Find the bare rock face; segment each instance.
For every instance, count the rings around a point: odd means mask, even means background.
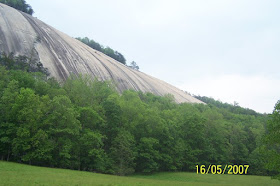
[[[100,80],[111,80],[116,83],[118,91],[122,92],[124,90],[131,89],[144,92],[150,92],[162,96],[168,94],[170,94],[174,96],[176,102],[181,103],[181,102],[202,103],[201,101],[189,95],[175,87],[165,82],[138,71],[132,69],[118,62],[102,53],[91,48],[77,40],[63,33],[35,18],[31,16],[0,3],[0,51],[3,51],[7,53],[14,52],[15,55],[23,55],[40,60],[44,67],[47,68],[52,76],[59,80],[65,80],[71,73],[78,74],[87,74]]]

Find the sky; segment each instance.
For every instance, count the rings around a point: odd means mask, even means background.
[[[249,108],[261,113],[271,113],[276,103],[280,98],[280,13],[280,0],[274,0],[137,0],[81,0],[77,1],[71,0],[27,0],[26,2],[31,5],[35,12],[33,16],[39,19],[72,37],[88,37],[123,54],[129,63],[134,60],[139,66],[141,71],[171,84],[192,94],[209,97],[232,104],[237,101],[241,107]]]

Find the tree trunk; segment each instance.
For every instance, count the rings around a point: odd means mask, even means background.
[[[7,161],[9,161],[10,153],[10,149],[8,150]]]

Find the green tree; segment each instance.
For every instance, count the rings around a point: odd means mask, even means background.
[[[14,138],[16,135],[16,126],[17,122],[16,121],[15,114],[12,110],[14,104],[17,97],[19,93],[19,86],[17,81],[13,80],[8,83],[7,87],[3,89],[3,93],[1,92],[2,95],[0,101],[0,143],[0,149],[1,157],[2,161],[4,158],[8,161],[9,161],[11,153],[12,153],[12,142]]]
[[[108,161],[109,161],[107,156],[103,148],[103,141],[105,137],[97,131],[93,131],[89,129],[85,129],[81,132],[81,136],[79,140],[80,158],[79,156],[80,161],[80,165],[79,169],[82,168],[82,170],[96,171],[101,172],[106,172]]]
[[[135,61],[132,61],[129,67],[131,67],[133,69],[137,70],[138,72],[139,68],[139,67]]]
[[[101,45],[93,40],[91,40],[87,37],[81,38],[80,37],[76,38],[76,39],[82,42],[90,47],[103,53],[107,55],[121,63],[125,65],[126,65],[126,61],[125,57],[120,53],[121,52],[115,51],[111,48],[107,46],[105,49],[102,45]]]
[[[79,113],[80,113],[78,118],[81,124],[82,130],[81,128],[79,143],[80,154],[79,158],[80,162],[80,167],[79,169],[102,172],[106,172],[108,161],[109,161],[107,156],[103,148],[104,144],[105,136],[100,133],[100,132],[104,127],[104,120],[92,109],[88,107],[84,107],[79,109]]]
[[[31,163],[34,162],[46,161],[51,158],[50,153],[52,148],[48,140],[48,136],[46,132],[41,129],[42,125],[42,118],[44,114],[45,108],[44,102],[42,102],[40,97],[34,93],[34,91],[28,88],[21,88],[20,92],[16,98],[15,102],[12,107],[12,110],[15,116],[18,126],[16,131],[16,135],[13,140],[13,154],[19,157],[22,161]]]
[[[113,166],[114,173],[118,175],[125,175],[130,174],[134,172],[135,164],[134,160],[135,160],[136,155],[135,146],[135,141],[133,136],[127,131],[123,129],[120,129],[117,135],[113,140],[111,150],[111,157],[114,161]]]
[[[49,113],[45,121],[44,120],[45,125],[49,126],[49,135],[52,141],[52,144],[54,148],[53,153],[53,157],[52,162],[53,166],[58,166],[66,168],[78,168],[79,164],[77,160],[78,156],[78,151],[74,148],[78,146],[79,133],[81,129],[81,125],[78,119],[79,114],[74,108],[70,100],[67,96],[61,96],[61,95],[53,98],[50,104],[48,112]]]
[[[113,139],[116,137],[119,130],[123,125],[121,118],[122,111],[119,104],[119,95],[115,94],[111,95],[103,102],[102,107],[104,108],[106,120],[106,127],[104,132],[107,137],[105,144],[105,149],[108,150],[111,146]]]
[[[270,120],[268,121],[267,128],[267,133],[265,137],[265,141],[267,146],[267,160],[268,158],[267,168],[272,171],[275,171],[278,175],[277,174],[276,178],[280,179],[280,99],[276,104],[273,112],[270,116]]]
[[[138,151],[138,155],[136,160],[137,164],[137,171],[147,173],[155,172],[159,170],[159,165],[158,161],[160,160],[160,155],[158,149],[159,145],[159,141],[156,139],[152,138],[148,138],[144,137],[145,138],[141,138],[139,144],[137,145]]]

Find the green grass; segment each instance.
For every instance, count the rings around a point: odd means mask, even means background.
[[[86,172],[61,169],[39,167],[20,164],[0,161],[0,185],[109,185],[173,185],[255,185],[253,186],[262,185],[280,185],[280,181],[271,179],[270,177],[261,176],[239,175],[200,175],[202,174],[180,172],[176,173],[159,173],[151,175],[135,175],[127,177],[123,177],[101,174]]]

